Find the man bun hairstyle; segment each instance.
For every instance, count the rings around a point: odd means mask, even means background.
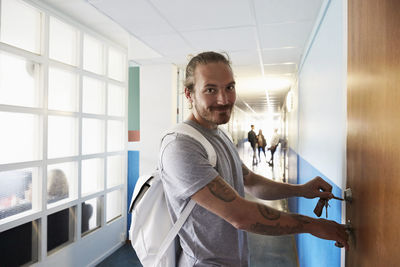
[[[193,92],[195,82],[194,75],[196,67],[201,64],[201,65],[205,65],[209,63],[216,63],[221,62],[225,64],[231,68],[231,63],[229,57],[226,53],[223,54],[211,51],[206,51],[208,52],[203,52],[191,58],[186,68],[186,74],[184,83],[184,87],[188,89],[190,91],[188,92]]]

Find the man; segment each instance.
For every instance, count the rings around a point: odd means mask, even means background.
[[[312,198],[319,197],[327,199],[334,197],[331,193],[332,187],[318,176],[304,185],[295,185],[280,183],[267,179],[250,171],[241,161],[234,145],[224,133],[216,127],[228,122],[236,99],[235,83],[229,61],[223,55],[213,52],[204,52],[191,59],[186,70],[185,94],[192,107],[192,113],[186,122],[199,130],[215,149],[217,156],[217,165],[214,169],[208,161],[206,150],[198,142],[188,136],[177,134],[168,135],[164,138],[161,149],[160,170],[169,210],[174,221],[191,198],[197,203],[179,233],[182,252],[178,260],[178,266],[248,266],[249,262],[247,239],[247,231],[265,235],[281,235],[301,233],[310,233],[318,237],[336,241],[348,248],[347,237],[344,226],[331,221],[278,211],[265,205],[244,199],[245,190],[258,198],[271,200],[297,196]]]
[[[257,136],[254,130],[254,125],[251,125],[251,129],[248,133],[248,141],[250,142],[253,152],[253,165],[255,165],[257,164],[256,149],[257,140]]]
[[[274,166],[274,154],[280,141],[280,135],[278,134],[278,130],[276,127],[274,130],[273,136],[272,136],[269,149],[271,153],[271,157],[270,161],[268,161],[269,166]]]

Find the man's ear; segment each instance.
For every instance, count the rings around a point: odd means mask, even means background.
[[[192,97],[192,95],[188,88],[185,88],[184,90],[185,96],[188,100],[191,104],[193,102]]]

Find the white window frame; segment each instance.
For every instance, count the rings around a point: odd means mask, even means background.
[[[127,210],[126,204],[127,194],[127,132],[128,126],[127,122],[128,104],[128,61],[125,62],[125,82],[120,82],[108,77],[108,53],[110,46],[127,56],[127,49],[122,47],[103,36],[39,2],[27,0],[20,0],[42,12],[41,47],[41,55],[35,54],[13,46],[0,42],[0,50],[14,55],[21,56],[29,60],[39,63],[41,67],[39,78],[41,91],[40,102],[42,107],[36,108],[0,104],[0,111],[17,112],[39,115],[42,136],[41,140],[42,144],[41,148],[42,160],[4,164],[0,164],[0,171],[4,171],[34,167],[39,167],[39,197],[36,197],[36,202],[32,204],[32,211],[25,212],[0,220],[0,233],[32,221],[39,221],[39,248],[38,263],[45,261],[48,256],[47,249],[47,215],[69,208],[75,207],[76,216],[74,236],[72,241],[68,245],[79,242],[88,235],[93,235],[101,231],[106,231],[108,226],[120,220],[124,221],[124,232],[126,228],[126,215],[123,211]],[[51,110],[47,110],[48,80],[48,74],[49,66],[54,66],[62,69],[73,70],[79,76],[79,112],[68,112]],[[53,159],[47,159],[47,145],[48,115],[56,115],[73,116],[79,119],[78,134],[79,151],[77,156]],[[78,166],[77,198],[48,209],[47,202],[47,165],[66,162],[76,161]],[[49,59],[49,16],[51,16],[76,28],[79,32],[78,63],[76,67]],[[82,113],[82,76],[94,78],[105,82],[105,113],[102,115]],[[104,153],[82,155],[82,118],[94,118],[104,120],[105,126]],[[81,190],[81,161],[89,158],[104,158],[104,186],[102,190],[82,197]],[[83,69],[83,34],[87,34],[103,43],[104,47],[104,75],[94,74]],[[98,197],[102,199],[101,208],[102,219],[99,227],[82,236],[81,231],[81,203]],[[108,84],[114,84],[125,88],[125,116],[120,117],[107,115],[108,107]],[[108,120],[118,120],[124,122],[124,149],[120,151],[107,152],[107,128]],[[107,189],[107,158],[114,155],[123,155],[123,179],[120,184]],[[107,194],[119,189],[122,193],[122,215],[106,223]]]

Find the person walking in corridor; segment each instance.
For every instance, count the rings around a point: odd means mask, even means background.
[[[174,222],[191,198],[197,203],[179,232],[181,252],[177,259],[177,266],[218,266],[241,267],[249,266],[249,257],[247,231],[263,235],[282,235],[302,233],[309,233],[317,237],[335,241],[348,247],[345,227],[333,221],[312,218],[298,214],[293,214],[277,210],[261,203],[248,200],[243,196],[245,191],[260,199],[271,200],[292,197],[321,198],[328,199],[332,198],[332,186],[318,176],[303,185],[287,184],[273,181],[252,172],[243,164],[235,147],[226,134],[217,127],[229,121],[236,98],[235,80],[228,58],[221,54],[213,52],[203,52],[191,59],[186,69],[185,95],[192,107],[190,116],[185,122],[198,130],[212,144],[217,156],[217,164],[214,168],[210,163],[204,147],[191,137],[176,133],[167,134],[163,139],[160,152],[159,168],[169,211]]]
[[[253,165],[256,165],[258,163],[257,160],[256,152],[257,148],[257,136],[254,130],[254,125],[251,125],[251,129],[248,133],[248,140],[250,143],[253,153],[253,160],[252,158]]]
[[[276,128],[275,127],[273,135],[271,139],[270,146],[268,149],[271,153],[271,157],[269,161],[268,162],[269,166],[274,166],[274,154],[276,151],[278,145],[280,141],[280,135],[278,133],[278,129]]]
[[[263,134],[262,135],[262,130],[260,129],[258,134],[257,137],[258,151],[258,155],[259,161],[261,161],[260,156],[261,151],[262,149],[265,159],[266,157],[265,148],[267,144],[266,141],[266,140]]]

